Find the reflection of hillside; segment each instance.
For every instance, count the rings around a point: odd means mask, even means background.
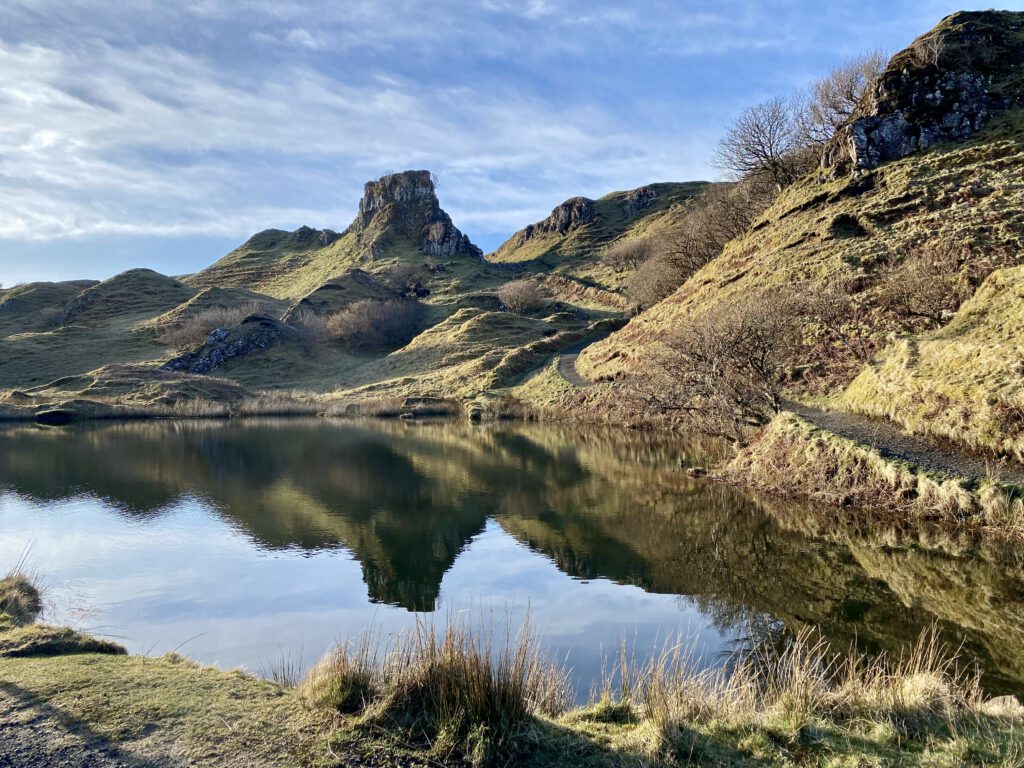
[[[991,666],[990,680],[1002,688],[1021,688],[1024,674],[1018,651],[1024,644],[1024,579],[1018,569],[968,557],[939,556],[831,525],[813,510],[752,498],[727,487],[687,478],[678,468],[683,449],[676,439],[621,431],[521,424],[476,427],[460,423],[334,422],[312,421],[211,422],[107,425],[68,430],[0,429],[0,486],[44,502],[85,493],[104,498],[126,515],[142,518],[160,513],[186,495],[198,496],[263,549],[345,547],[359,560],[371,599],[420,611],[435,607],[444,573],[492,517],[512,536],[553,561],[562,571],[580,578],[601,577],[654,592],[687,596],[724,628],[771,615],[791,630],[817,624],[833,642],[896,650],[936,618]]]

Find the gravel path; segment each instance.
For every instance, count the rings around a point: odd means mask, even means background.
[[[992,475],[1005,482],[1024,486],[1024,468],[1016,464],[1001,463],[989,458],[965,451],[955,446],[907,434],[901,431],[892,423],[846,412],[824,410],[788,401],[783,406],[818,427],[859,443],[874,447],[884,456],[913,463],[925,470],[981,479]],[[588,387],[594,384],[579,373],[576,364],[580,352],[593,341],[589,341],[584,344],[563,352],[559,358],[558,371],[565,380],[577,387]]]
[[[125,757],[86,729],[69,729],[55,713],[47,712],[45,707],[37,707],[0,685],[0,768],[140,768],[149,764]]]
[[[991,475],[1005,482],[1024,485],[1024,467],[994,460],[963,450],[956,446],[904,433],[890,422],[841,411],[828,411],[788,401],[783,404],[785,408],[800,416],[814,425],[854,441],[876,447],[883,456],[907,461],[927,470],[981,479]]]

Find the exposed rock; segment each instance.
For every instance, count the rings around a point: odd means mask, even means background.
[[[529,225],[515,234],[500,247],[499,251],[516,249],[532,239],[554,234],[563,235],[593,221],[596,215],[595,201],[585,197],[575,197],[569,199],[557,206],[547,218],[539,222]]]
[[[657,190],[652,186],[643,186],[626,193],[624,208],[624,213],[627,218],[633,218],[652,203],[657,196]]]
[[[868,92],[852,119],[823,150],[822,165],[834,177],[844,172],[870,170],[882,163],[916,153],[944,141],[963,141],[982,129],[993,113],[1021,103],[1024,92],[1019,77],[1024,58],[1024,13],[986,11],[955,13],[891,59],[874,88]]]
[[[180,371],[196,374],[205,374],[220,367],[230,359],[247,355],[270,348],[283,341],[299,341],[298,333],[288,325],[267,315],[256,314],[250,316],[234,329],[221,328],[214,330],[200,349],[170,360],[162,366],[162,370],[171,371]]]
[[[407,236],[427,255],[441,257],[467,255],[477,259],[482,258],[482,251],[455,227],[449,215],[440,208],[432,175],[429,171],[407,171],[385,176],[378,180],[366,183],[354,229],[364,231],[377,230],[380,235],[397,234]],[[370,243],[364,258],[371,260],[377,257],[376,243]]]

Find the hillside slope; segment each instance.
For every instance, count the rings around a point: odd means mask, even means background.
[[[480,267],[482,253],[455,225],[439,204],[432,175],[427,171],[407,171],[386,176],[366,184],[357,217],[343,233],[304,227],[291,233],[278,230],[265,230],[210,267],[185,279],[190,285],[198,287],[246,287],[278,298],[299,299],[355,267],[378,274],[399,263],[421,264],[429,260],[450,262],[463,271]]]
[[[850,410],[888,418],[912,433],[938,436],[979,449],[1004,453],[1024,462],[1024,266],[995,271],[948,325],[936,331],[904,338],[892,345],[879,360],[866,367],[839,399]]]
[[[517,264],[531,271],[550,272],[590,279],[605,287],[614,287],[609,281],[609,270],[603,268],[599,261],[600,252],[616,239],[644,237],[677,219],[681,208],[708,186],[708,182],[697,182],[651,184],[631,190],[611,193],[596,200],[580,197],[571,198],[557,206],[547,218],[528,226],[514,234],[487,258],[494,263]]]
[[[850,306],[846,331],[857,337],[865,350],[879,351],[892,333],[915,321],[891,311],[892,296],[898,295],[907,274],[900,268],[922,249],[952,253],[950,269],[961,271],[973,287],[993,269],[1018,263],[1024,238],[1024,189],[1019,182],[1024,164],[1024,115],[1017,106],[1024,83],[1024,39],[1016,33],[1024,24],[1024,14],[974,13],[951,16],[921,40],[942,39],[950,70],[931,63],[915,70],[906,63],[919,42],[894,57],[883,77],[882,91],[895,77],[903,97],[916,101],[925,86],[939,88],[935,109],[922,116],[923,124],[903,128],[930,137],[931,123],[961,119],[965,104],[950,101],[975,62],[1005,110],[985,114],[955,136],[961,143],[878,144],[887,133],[861,125],[903,120],[902,113],[882,112],[851,122],[875,157],[888,159],[840,172],[834,166],[787,189],[759,221],[668,298],[631,321],[621,332],[585,351],[578,362],[582,373],[595,380],[641,375],[681,322],[738,299],[775,301],[779,288],[791,287],[805,296],[823,290],[837,291]],[[812,361],[818,379],[835,392],[857,373],[860,364],[836,344],[817,350]],[[902,104],[871,94],[864,109],[898,109]],[[999,43],[990,47],[978,41],[983,32]],[[998,77],[992,70],[991,56],[1001,55]],[[1008,26],[1013,34],[997,34],[990,29]],[[809,332],[815,334],[816,317],[809,317]],[[976,95],[976,100],[993,106],[987,96]]]

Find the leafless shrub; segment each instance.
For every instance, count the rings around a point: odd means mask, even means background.
[[[649,307],[671,294],[693,274],[720,253],[727,243],[744,232],[772,201],[775,195],[762,184],[746,181],[733,184],[718,184],[710,186],[689,207],[673,226],[646,241],[649,258],[639,265],[626,282],[625,290],[638,310]]]
[[[333,333],[328,318],[308,308],[302,308],[288,321],[290,326],[298,332],[304,342],[313,345],[324,343],[332,338]]]
[[[968,253],[962,248],[949,243],[931,243],[916,248],[901,262],[897,265],[889,277],[885,302],[888,308],[904,320],[922,320],[931,327],[937,327],[947,320],[971,294],[971,282],[965,269]]]
[[[666,349],[657,361],[654,375],[644,394],[650,406],[665,412],[682,414],[693,427],[706,434],[742,443],[750,429],[764,425],[781,409],[782,389],[790,374],[800,346],[802,303],[793,292],[779,290],[768,300],[763,296],[741,297],[721,303],[710,311],[686,321],[666,343]]]
[[[341,312],[330,317],[328,323],[330,336],[354,351],[367,350],[394,349],[408,342],[420,330],[422,307],[417,301],[407,299],[387,300],[367,300],[357,301]]]
[[[507,283],[499,288],[497,295],[503,306],[510,312],[521,315],[532,313],[543,307],[547,299],[547,293],[544,287],[539,281],[531,279],[524,279]]]
[[[253,301],[234,307],[223,307],[211,308],[183,318],[159,331],[158,336],[160,341],[173,348],[181,350],[189,349],[202,345],[213,331],[219,328],[230,328],[239,324],[247,317],[261,311],[261,307]]]
[[[601,258],[601,262],[615,272],[620,273],[634,270],[642,263],[653,255],[652,243],[650,239],[634,239],[632,240],[621,240],[614,243],[605,251]]]
[[[427,284],[431,275],[431,271],[428,265],[398,264],[388,270],[385,276],[385,283],[402,297],[411,297],[422,298],[428,296],[431,292]]]
[[[843,285],[835,281],[828,281],[823,283],[808,285],[803,295],[806,319],[818,333],[821,341],[830,346],[839,345],[858,363],[866,362],[874,352],[871,334],[864,332],[870,324],[866,309]]]
[[[628,278],[624,287],[625,293],[632,303],[635,310],[647,309],[673,293],[685,280],[686,276],[671,259],[660,254],[650,258],[641,264]]]
[[[838,129],[849,120],[864,96],[876,83],[887,62],[887,56],[878,50],[856,57],[832,70],[828,75],[814,82],[807,93],[798,99],[796,126],[799,142],[807,145],[820,146],[832,139]]]
[[[930,35],[915,42],[911,49],[912,60],[919,66],[938,66],[945,50],[945,42],[944,38],[938,35]]]

